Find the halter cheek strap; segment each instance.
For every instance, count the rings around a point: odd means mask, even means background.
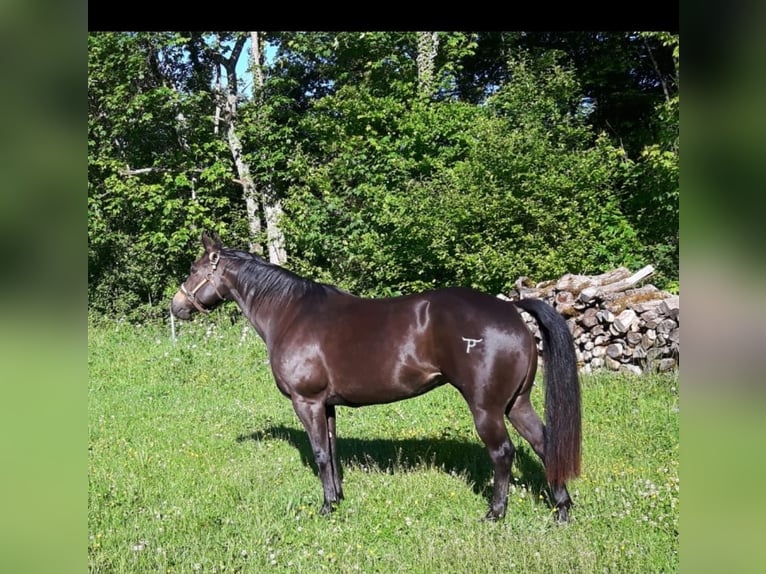
[[[207,274],[205,278],[201,281],[190,292],[182,283],[180,290],[195,307],[199,311],[203,313],[210,313],[211,309],[205,308],[198,300],[196,296],[197,292],[208,282],[212,285],[217,296],[223,300],[224,296],[220,293],[214,280],[213,279],[212,272],[216,270],[220,255],[214,252],[209,255],[212,271]]]

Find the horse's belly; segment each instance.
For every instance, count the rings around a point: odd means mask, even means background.
[[[332,381],[329,403],[351,406],[358,406],[388,403],[406,399],[420,395],[446,382],[440,372],[420,372],[388,378],[377,376],[369,377],[361,375],[338,378]]]

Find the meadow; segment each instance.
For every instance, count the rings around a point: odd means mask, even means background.
[[[678,374],[636,376],[603,372],[583,376],[583,475],[568,485],[575,504],[568,525],[556,525],[550,510],[541,464],[527,443],[508,425],[517,452],[507,517],[495,523],[483,520],[491,490],[491,465],[462,397],[448,385],[414,399],[387,405],[338,409],[338,441],[346,498],[331,516],[319,516],[322,494],[308,440],[288,400],[279,393],[271,377],[266,350],[252,329],[221,311],[177,326],[177,341],[172,342],[168,324],[139,325],[90,317],[88,332],[89,399],[88,404],[88,564],[90,573],[362,572],[409,573],[657,573],[678,571],[679,473],[679,419]],[[533,394],[540,413],[543,392],[541,379]]]

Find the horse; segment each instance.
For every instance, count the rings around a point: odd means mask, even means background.
[[[189,320],[197,313],[208,313],[225,301],[234,300],[267,347],[270,366],[278,390],[290,400],[309,438],[323,491],[322,515],[332,512],[344,497],[336,443],[336,408],[383,404],[415,397],[449,383],[463,396],[473,417],[475,427],[491,458],[494,475],[493,493],[485,519],[496,520],[505,517],[514,451],[505,422],[505,417],[529,444],[543,463],[557,522],[567,522],[572,502],[565,483],[581,474],[581,414],[580,385],[572,336],[563,317],[548,304],[536,299],[509,301],[466,287],[451,287],[389,298],[361,298],[334,286],[313,281],[249,252],[224,246],[217,234],[202,233],[203,254],[192,264],[189,275],[172,298],[171,313],[179,319]],[[536,342],[518,310],[529,312],[541,327],[544,355],[545,425],[529,400],[539,362]]]

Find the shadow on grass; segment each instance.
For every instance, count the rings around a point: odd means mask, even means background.
[[[389,473],[405,472],[427,466],[441,469],[465,478],[472,487],[475,493],[484,495],[489,502],[492,494],[491,482],[493,470],[487,449],[479,443],[447,438],[421,439],[370,439],[338,437],[337,442],[342,472],[344,466],[363,466]],[[308,436],[304,430],[283,425],[278,425],[237,437],[237,442],[271,440],[275,439],[284,440],[299,451],[302,463],[317,473],[317,469]],[[527,446],[514,441],[517,451],[514,465],[515,475],[534,495],[543,494],[547,499],[547,484],[541,462]]]

